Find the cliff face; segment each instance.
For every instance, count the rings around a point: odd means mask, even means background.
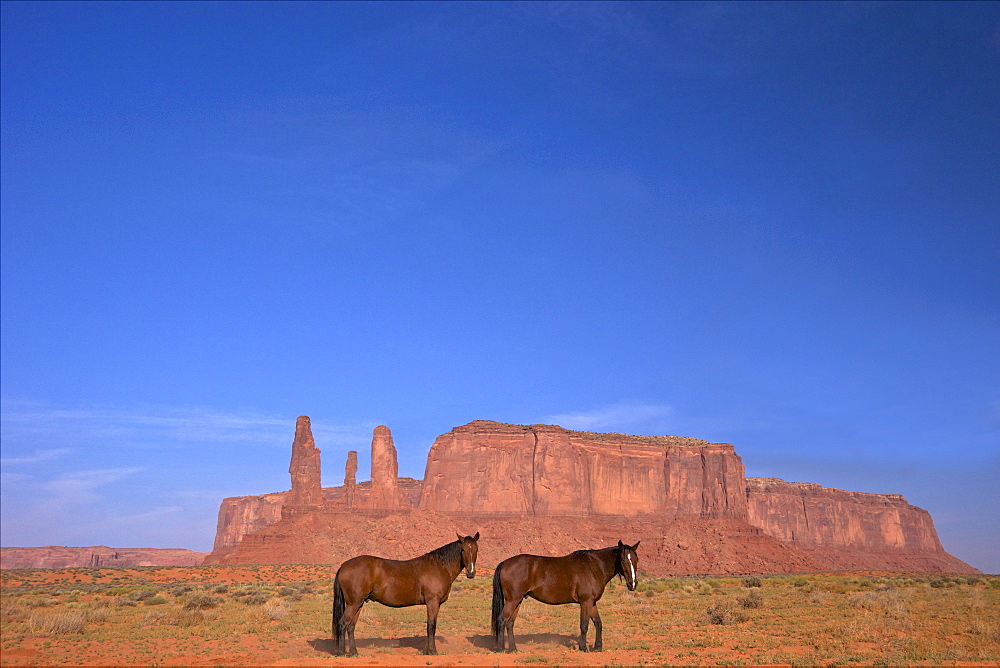
[[[200,564],[207,554],[184,549],[164,548],[111,548],[104,546],[78,547],[48,546],[49,547],[13,548],[0,548],[0,568],[6,569],[23,568],[93,568],[155,566],[191,566]]]
[[[677,437],[637,437],[618,434],[590,434],[547,425],[518,426],[477,420],[438,437],[429,452],[420,509],[442,512],[547,515],[652,515],[660,518],[691,517],[716,518],[745,516],[746,510],[742,463],[731,445]]]
[[[281,510],[288,492],[279,492],[270,494],[224,498],[221,504],[218,517],[217,530],[212,554],[216,555],[227,551],[236,546],[245,535],[281,520]]]
[[[874,550],[889,549],[943,552],[929,513],[925,510],[908,504],[901,495],[858,493],[823,487],[814,483],[791,483],[775,478],[747,479],[748,521],[780,539],[806,546],[845,547]]]
[[[862,494],[775,479],[748,479],[732,445],[680,437],[647,437],[579,432],[548,425],[523,426],[476,420],[438,437],[430,449],[424,481],[397,477],[395,450],[388,428],[377,427],[372,442],[372,481],[355,483],[356,453],[348,454],[344,487],[322,488],[322,500],[301,512],[288,512],[288,498],[300,483],[293,473],[291,492],[223,500],[215,549],[205,563],[336,563],[363,552],[398,558],[414,556],[438,546],[421,541],[428,536],[482,530],[481,562],[485,566],[518,552],[562,554],[579,548],[642,540],[644,567],[650,574],[769,573],[833,570],[977,571],[943,551],[929,514],[897,495]]]

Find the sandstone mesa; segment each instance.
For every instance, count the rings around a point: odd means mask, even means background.
[[[81,567],[92,568],[162,566],[192,566],[201,564],[208,554],[179,548],[112,548],[105,546],[75,547],[53,546],[39,547],[9,547],[0,549],[0,569],[29,568],[68,568]]]
[[[348,453],[343,486],[321,487],[320,452],[313,439],[308,416],[297,419],[290,469],[290,491],[223,499],[220,509],[215,544],[204,563],[327,563],[334,565],[362,552],[404,559],[454,539],[454,534],[481,531],[480,563],[490,567],[516,552],[555,555],[583,548],[642,540],[642,568],[652,575],[779,573],[840,570],[979,572],[943,550],[929,513],[908,503],[901,495],[858,493],[771,478],[745,478],[743,463],[732,445],[682,437],[647,437],[574,431],[551,425],[516,425],[477,420],[439,436],[430,448],[423,480],[398,476],[396,453],[389,428],[380,425],[373,431],[370,481],[356,483],[357,452]]]

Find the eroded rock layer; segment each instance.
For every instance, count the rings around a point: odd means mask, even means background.
[[[677,437],[647,437],[579,432],[548,425],[519,426],[477,420],[438,437],[429,453],[420,505],[421,509],[445,512],[527,515],[652,515],[665,520],[680,517],[746,517],[743,464],[731,445]]]
[[[977,571],[943,551],[929,514],[897,495],[855,493],[774,479],[748,479],[732,445],[680,437],[647,437],[579,432],[548,425],[514,425],[478,420],[437,437],[429,452],[424,481],[398,477],[392,436],[387,427],[376,428],[372,443],[372,481],[354,484],[350,458],[344,487],[322,488],[322,500],[306,513],[282,511],[302,483],[293,473],[291,492],[225,500],[221,509],[215,550],[206,563],[338,563],[356,554],[369,553],[394,558],[410,558],[452,540],[455,533],[481,532],[480,560],[485,567],[518,552],[557,555],[579,549],[642,540],[645,571],[655,575],[769,573],[846,569],[969,572]]]
[[[779,539],[806,546],[851,548],[873,550],[885,549],[943,551],[930,515],[926,510],[910,505],[901,495],[858,493],[823,487],[817,484],[788,482],[775,478],[751,478],[746,480],[748,520]]]

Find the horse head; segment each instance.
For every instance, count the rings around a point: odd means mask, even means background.
[[[634,591],[637,584],[638,560],[636,551],[641,541],[637,541],[635,545],[630,546],[619,540],[616,550],[616,574],[621,575],[624,579],[628,590]]]
[[[475,574],[475,566],[478,553],[478,540],[480,536],[478,530],[474,536],[465,536],[457,535],[461,546],[461,562],[460,567],[465,569],[467,578],[474,578]]]

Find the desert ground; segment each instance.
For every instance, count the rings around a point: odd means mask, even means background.
[[[425,616],[423,607],[392,609],[368,602],[362,612],[356,635],[360,656],[351,659],[331,655],[330,622],[333,569],[320,566],[201,566],[119,569],[6,570],[1,572],[2,665],[486,665],[831,665],[1000,665],[1000,576],[957,576],[916,574],[842,573],[751,577],[641,578],[637,591],[629,593],[618,579],[612,581],[599,606],[604,624],[604,652],[583,653],[575,649],[579,606],[548,606],[529,599],[524,603],[515,629],[520,652],[496,654],[489,631],[492,572],[481,569],[474,580],[458,579],[438,618],[438,656],[422,656]]]

